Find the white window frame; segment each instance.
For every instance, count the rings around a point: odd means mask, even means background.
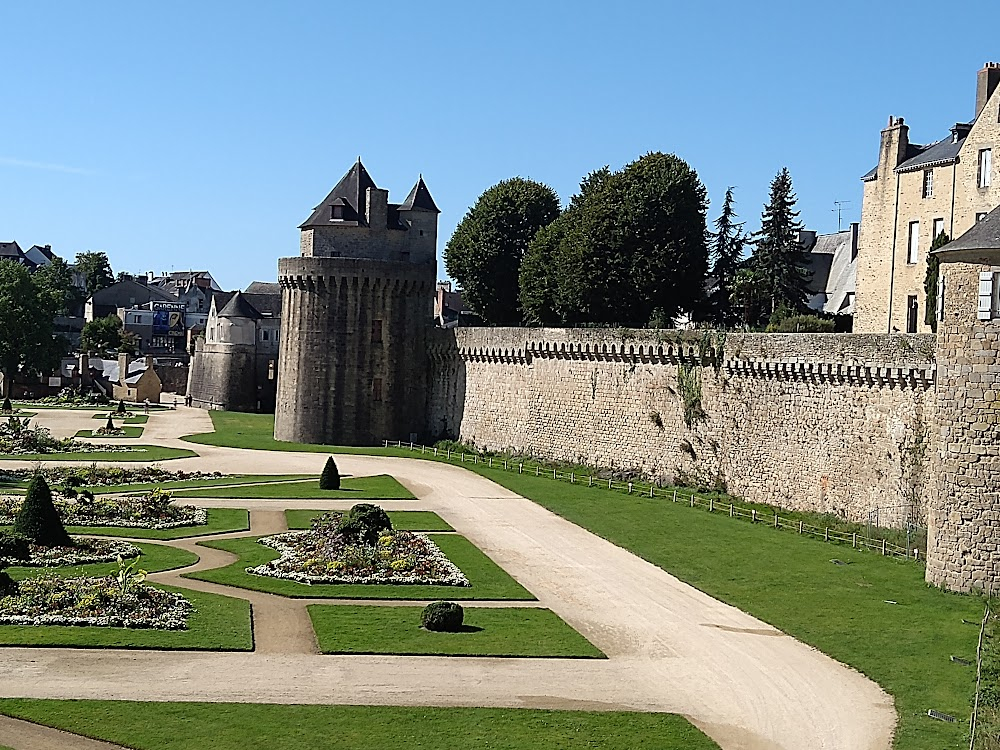
[[[932,167],[931,169],[925,169],[923,173],[922,196],[924,199],[933,198],[934,192],[934,171]]]
[[[978,188],[987,188],[991,186],[992,160],[992,148],[979,149],[978,166]]]
[[[932,241],[936,239],[944,230],[944,218],[934,218],[932,226]]]
[[[982,321],[988,321],[1000,317],[1000,269],[994,269],[979,273],[979,300],[977,318]]]
[[[908,227],[907,264],[915,264],[919,261],[920,221],[910,221]]]

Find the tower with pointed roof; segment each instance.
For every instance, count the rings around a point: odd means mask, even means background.
[[[426,334],[432,323],[432,308],[436,274],[437,223],[439,211],[421,176],[402,203],[389,203],[387,191],[378,187],[359,158],[300,227],[300,256],[279,260],[279,273],[285,329],[280,346],[274,437],[285,441],[337,444],[374,444],[386,438],[407,438],[422,431],[425,418],[427,367]]]

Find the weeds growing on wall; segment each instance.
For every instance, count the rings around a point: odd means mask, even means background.
[[[683,414],[685,423],[689,429],[695,424],[705,418],[705,413],[702,406],[702,387],[700,366],[685,361],[679,364],[677,373],[678,391],[683,401]]]

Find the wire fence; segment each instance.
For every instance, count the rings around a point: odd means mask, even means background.
[[[762,510],[729,501],[723,501],[711,496],[706,497],[674,487],[662,488],[650,483],[617,480],[544,466],[538,463],[502,456],[485,455],[474,452],[427,446],[411,442],[384,440],[384,446],[410,450],[442,460],[465,464],[469,463],[524,474],[651,498],[662,498],[669,501],[703,509],[753,523],[765,524],[779,530],[786,530],[837,544],[850,544],[852,548],[873,551],[884,556],[921,560],[920,547],[901,546],[882,537],[839,531],[828,526],[811,525],[799,519],[781,518],[779,510]]]
[[[969,749],[973,750],[977,747],[976,743],[982,690],[982,678],[984,651],[984,644],[987,637],[986,630],[992,616],[991,609],[991,600],[987,599],[978,642],[976,656],[976,684],[973,708],[970,720],[970,736]]]

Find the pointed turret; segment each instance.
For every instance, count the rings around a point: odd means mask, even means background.
[[[243,296],[238,290],[225,306],[217,313],[217,317],[222,318],[245,318],[257,320],[263,317]]]
[[[399,211],[428,211],[436,213],[440,213],[421,175],[403,203],[399,207]]]
[[[320,226],[330,226],[331,222],[364,225],[368,188],[378,188],[362,163],[360,157],[321,203],[316,206],[312,214],[299,228],[302,229]]]

